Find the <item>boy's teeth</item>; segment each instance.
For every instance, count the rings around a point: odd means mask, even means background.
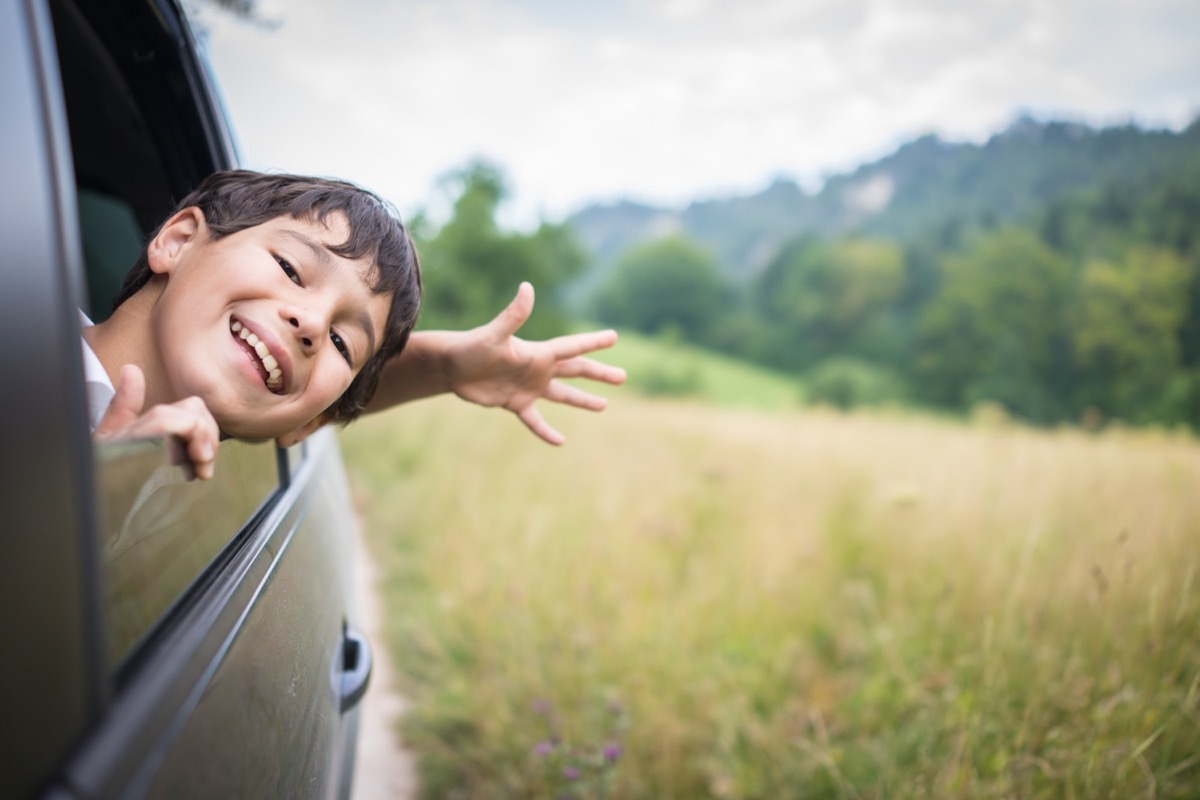
[[[233,320],[230,326],[231,331],[237,335],[254,349],[268,375],[266,382],[268,387],[273,390],[280,388],[282,373],[277,360],[271,353],[267,345],[262,341],[239,321]]]

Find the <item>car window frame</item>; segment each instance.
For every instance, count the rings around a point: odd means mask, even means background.
[[[8,385],[0,400],[6,443],[0,454],[0,474],[6,498],[6,549],[0,591],[6,610],[4,635],[25,657],[6,659],[2,672],[6,723],[22,733],[7,755],[2,784],[19,797],[27,794],[43,781],[54,760],[97,718],[107,691],[99,670],[102,648],[94,599],[97,595],[92,474],[75,312],[82,296],[80,245],[72,221],[73,176],[52,31],[46,6],[37,0],[18,0],[0,10],[0,59],[5,77],[0,88],[0,107],[29,109],[32,113],[7,122],[0,137],[9,191],[0,194],[0,236],[19,250],[6,252],[0,273],[6,285],[0,318],[0,331],[8,342],[22,342],[22,347],[7,347],[0,360]]]

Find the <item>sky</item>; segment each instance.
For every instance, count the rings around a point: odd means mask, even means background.
[[[590,203],[626,199],[667,206],[758,191],[782,176],[815,191],[823,179],[893,152],[901,143],[931,132],[953,141],[983,141],[1022,114],[1101,124],[1127,123],[1180,129],[1200,115],[1200,3],[1188,0],[341,0],[260,0],[258,14],[272,25],[246,24],[201,3],[197,14],[246,167],[337,176],[360,183],[392,201],[405,217],[422,208],[437,216],[447,197],[442,177],[480,158],[502,168],[511,195],[501,220],[518,227],[560,219]]]

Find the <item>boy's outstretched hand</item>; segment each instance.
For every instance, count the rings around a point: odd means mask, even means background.
[[[498,406],[513,412],[535,434],[550,444],[559,445],[564,441],[564,436],[545,421],[535,406],[536,400],[543,399],[593,411],[603,410],[607,403],[605,399],[562,382],[558,378],[584,378],[617,385],[625,380],[625,370],[587,358],[584,354],[613,346],[618,338],[615,331],[609,330],[567,335],[540,342],[522,340],[515,335],[532,313],[535,293],[531,284],[523,281],[514,300],[491,322],[465,333],[448,351],[447,376],[452,391],[461,398],[483,406]]]
[[[121,370],[113,399],[93,432],[93,439],[98,443],[123,439],[165,436],[175,437],[181,444],[181,460],[188,462],[193,469],[195,477],[206,480],[213,476],[220,434],[218,426],[205,404],[199,397],[192,397],[167,405],[157,405],[143,412],[145,400],[145,380],[141,369],[133,365],[125,365]]]
[[[532,314],[535,290],[528,282],[522,283],[514,300],[488,324],[464,332],[430,331],[414,333],[406,350],[386,368],[370,410],[379,410],[403,402],[448,391],[481,406],[504,408],[514,413],[536,436],[553,445],[560,445],[566,438],[543,419],[535,404],[540,398],[596,412],[607,406],[605,399],[560,381],[564,378],[583,378],[616,385],[625,381],[625,370],[585,357],[587,353],[613,346],[618,336],[612,330],[567,335],[544,341],[526,341],[514,335]]]

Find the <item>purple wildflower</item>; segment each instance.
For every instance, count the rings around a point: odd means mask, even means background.
[[[580,778],[581,774],[579,769],[573,766],[568,766],[563,769],[562,776],[568,780],[576,780]]]
[[[550,741],[539,741],[534,748],[534,753],[540,757],[546,757],[554,750],[554,743]]]
[[[622,753],[622,749],[619,743],[615,742],[610,742],[605,747],[603,751],[603,756],[606,761],[611,763],[618,760]]]

